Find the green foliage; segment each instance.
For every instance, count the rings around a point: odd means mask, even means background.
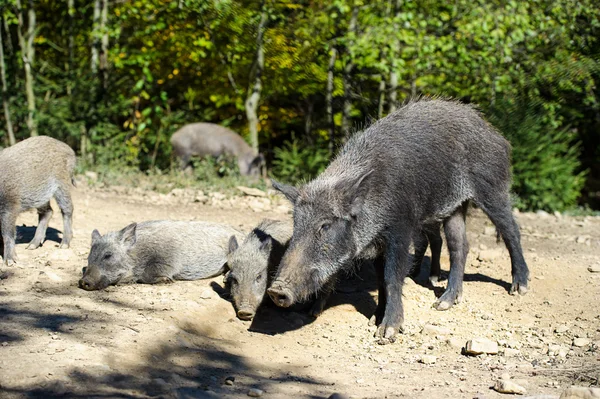
[[[516,205],[521,209],[541,209],[549,211],[561,211],[574,207],[584,185],[586,172],[581,170],[581,163],[578,158],[581,148],[574,132],[567,128],[559,126],[552,122],[552,118],[540,105],[522,100],[502,100],[495,104],[489,111],[491,121],[502,131],[513,147],[512,157],[513,185],[512,190],[518,197]]]
[[[303,145],[295,138],[290,141],[286,141],[282,147],[275,148],[272,172],[273,176],[283,181],[291,183],[296,183],[314,178],[324,170],[329,162],[329,153],[326,146],[311,145]]]

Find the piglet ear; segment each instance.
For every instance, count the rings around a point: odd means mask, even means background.
[[[228,246],[229,254],[233,253],[234,252],[238,249],[239,246],[236,237],[233,235],[232,235],[229,240]]]
[[[120,233],[121,237],[121,241],[128,246],[131,247],[136,243],[137,238],[136,231],[137,227],[137,223],[133,223],[122,229]]]
[[[286,185],[278,182],[274,180],[271,180],[273,188],[281,193],[294,205],[299,196],[299,190],[295,187],[290,185]]]
[[[271,236],[267,235],[262,239],[261,238],[260,250],[266,252],[270,252],[272,248],[273,240],[273,239]]]
[[[347,203],[349,206],[349,210],[350,216],[355,217],[361,212],[370,184],[369,184],[373,171],[374,170],[370,170],[355,179],[347,181],[343,183],[344,187],[339,187],[345,192]]]
[[[102,237],[98,230],[96,229],[94,229],[92,233],[92,243],[96,242],[97,241]]]

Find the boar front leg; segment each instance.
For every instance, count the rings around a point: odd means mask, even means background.
[[[13,265],[17,260],[15,246],[16,228],[15,226],[18,212],[16,208],[12,210],[4,210],[0,215],[0,224],[2,237],[4,245],[4,250],[3,254],[4,258],[4,263],[7,265]]]

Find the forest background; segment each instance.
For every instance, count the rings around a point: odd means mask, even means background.
[[[176,164],[168,138],[185,123],[207,121],[230,127],[266,156],[270,175],[293,184],[319,174],[351,133],[398,108],[407,99],[422,95],[440,95],[475,104],[512,143],[515,204],[519,209],[558,211],[579,209],[587,212],[600,209],[600,9],[596,0],[533,0],[529,1],[437,0],[297,0],[257,1],[241,0],[0,0],[0,57],[3,110],[0,123],[0,144],[4,146],[40,133],[65,141],[77,151],[82,169],[142,173],[146,175],[175,175]],[[217,159],[197,168],[196,178],[218,182],[235,175],[233,163]]]

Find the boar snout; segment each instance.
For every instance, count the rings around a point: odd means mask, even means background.
[[[290,306],[294,303],[294,299],[293,294],[291,290],[276,282],[266,291],[276,305],[285,308]]]
[[[95,290],[95,289],[92,283],[85,278],[83,278],[79,280],[79,288],[89,291]]]
[[[255,314],[254,310],[253,310],[249,308],[245,308],[237,311],[237,315],[241,320],[245,320],[248,321],[252,320]]]

